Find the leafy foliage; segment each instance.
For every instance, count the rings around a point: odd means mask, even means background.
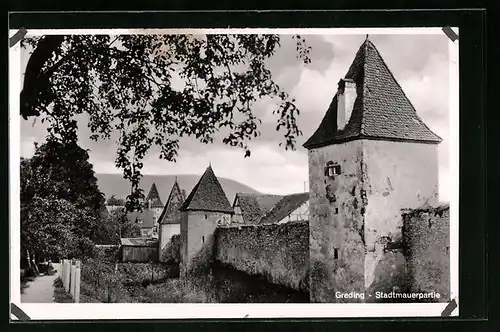
[[[85,260],[82,264],[81,281],[82,289],[87,290],[86,294],[91,296],[105,303],[116,302],[114,299],[122,294],[127,293],[121,281],[123,277],[116,269],[116,265],[111,261],[107,259],[103,259],[102,257],[94,257]]]
[[[65,290],[62,279],[59,277],[55,279],[53,284],[54,288],[54,302],[57,303],[73,303],[73,299],[71,295]]]
[[[169,282],[170,278],[178,276],[178,270],[169,266],[162,264],[140,263],[118,263],[112,259],[99,255],[93,258],[87,259],[82,265],[82,280],[81,289],[84,294],[90,297],[106,303],[129,302],[151,302],[142,296],[148,285]]]
[[[171,239],[167,244],[162,250],[160,254],[162,259],[160,260],[164,262],[165,262],[169,264],[176,264],[176,265],[180,264],[181,257],[180,256],[180,249],[181,245],[180,234],[175,234],[177,235],[173,235]]]
[[[292,99],[272,78],[266,62],[280,46],[280,35],[208,35],[203,40],[189,35],[69,35],[24,39],[23,46],[33,51],[27,65],[21,100],[21,114],[25,119],[31,116],[42,116],[42,121],[49,121],[49,135],[65,142],[77,141],[77,123],[74,117],[80,114],[87,114],[93,140],[109,139],[113,132],[118,132],[116,166],[123,170],[125,178],[131,181],[132,189],[127,201],[128,210],[140,209],[144,195],[139,186],[143,159],[153,145],[161,149],[160,158],[170,161],[177,159],[180,137],[193,136],[203,143],[212,143],[216,132],[224,132],[223,144],[244,149],[245,157],[251,156],[247,141],[259,137],[261,120],[254,115],[252,108],[257,100],[268,97],[276,100],[277,108],[274,112],[277,120],[276,130],[283,132],[285,149],[294,149],[297,137],[302,134],[295,122],[299,112]],[[298,57],[309,63],[309,48],[301,36],[295,36]]]
[[[34,197],[63,199],[75,205],[76,208],[87,208],[97,217],[104,208],[104,198],[98,187],[97,181],[92,164],[89,163],[89,157],[88,152],[78,146],[75,141],[63,142],[50,138],[45,143],[37,147],[33,157],[29,159],[21,159],[21,202],[26,203],[32,201]]]
[[[96,233],[95,242],[98,244],[119,244],[120,238],[137,237],[141,237],[141,229],[139,225],[130,221],[127,217],[124,209],[118,209],[112,210],[110,214],[102,218],[102,222],[98,226]]]
[[[106,205],[113,206],[125,206],[125,200],[121,198],[116,197],[116,195],[112,194],[114,195],[110,196],[106,202]]]
[[[57,257],[80,258],[93,255],[94,241],[101,219],[101,213],[104,207],[104,199],[98,188],[92,166],[88,161],[88,154],[74,142],[63,143],[50,139],[44,144],[37,147],[33,158],[21,160],[21,250],[36,253],[36,257],[43,258]]]
[[[89,238],[84,235],[86,233],[85,229],[92,229],[98,221],[85,209],[78,209],[71,203],[66,200],[49,198],[34,197],[31,203],[21,206],[21,244],[23,250],[28,250],[40,258],[60,257],[79,258],[93,255],[93,250],[94,244]]]

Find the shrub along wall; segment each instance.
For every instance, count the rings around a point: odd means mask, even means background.
[[[166,264],[144,263],[118,263],[116,268],[118,273],[123,277],[123,284],[146,284],[158,282],[163,281],[169,278],[178,277],[178,267],[165,265]]]
[[[264,276],[271,282],[300,290],[308,291],[309,287],[309,222],[291,222],[284,224],[254,225],[231,226],[219,227],[215,232],[215,259],[220,262],[231,266],[238,270],[253,275],[259,275]]]
[[[96,248],[96,257],[103,260],[114,262],[118,261],[120,257],[120,253],[119,246],[117,245],[97,245]]]

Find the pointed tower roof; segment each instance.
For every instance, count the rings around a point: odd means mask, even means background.
[[[146,200],[146,204],[149,202],[151,202],[151,207],[163,207],[163,204],[160,198],[160,196],[157,188],[155,183],[153,181],[153,183],[147,196],[145,202]]]
[[[232,213],[234,212],[218,180],[213,171],[211,166],[209,166],[184,202],[180,209],[182,211],[192,210],[205,211]]]
[[[166,204],[159,218],[161,224],[180,224],[180,211],[179,209],[185,200],[185,196],[178,183],[176,178],[170,193]]]
[[[441,143],[442,139],[428,128],[418,115],[414,107],[405,94],[386,64],[378,51],[368,37],[360,47],[345,77],[356,82],[357,95],[351,117],[344,130],[337,130],[337,93],[334,97],[319,127],[303,146],[308,149],[314,148],[361,138],[403,141],[412,141],[435,144]]]

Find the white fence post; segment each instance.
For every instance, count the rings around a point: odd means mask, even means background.
[[[79,261],[76,262],[75,273],[75,284],[74,299],[75,303],[79,303],[80,301],[80,291],[81,271],[81,262]]]
[[[64,288],[66,289],[66,259],[64,259],[63,261],[62,259],[61,268],[62,268],[61,279],[62,279]]]
[[[75,303],[79,303],[80,299],[81,270],[81,260],[74,260],[62,259],[61,262],[61,277],[65,290],[72,296]]]
[[[69,260],[65,260],[65,265],[64,284],[66,292],[69,292],[70,290],[70,285],[71,267],[70,262]]]
[[[64,276],[65,270],[64,261],[62,258],[60,261],[60,278],[63,284],[63,288],[65,286],[64,283]]]
[[[76,271],[75,261],[72,261],[71,270],[71,278],[70,289],[70,293],[74,300],[75,292],[75,274],[76,276],[75,269]]]
[[[71,260],[67,260],[66,265],[67,266],[66,271],[66,275],[67,283],[66,290],[69,294],[70,293],[71,281]]]
[[[66,260],[66,264],[65,262],[66,267],[65,271],[66,285],[66,292],[70,293],[70,287],[71,269],[70,260]]]

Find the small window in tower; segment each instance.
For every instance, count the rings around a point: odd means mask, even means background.
[[[201,240],[202,244],[204,244],[205,238],[203,235]]]
[[[334,214],[338,214],[338,211],[339,213],[337,206],[334,210]]]
[[[338,248],[334,248],[334,252],[333,253],[334,259],[338,259],[339,254],[339,250]]]
[[[207,213],[206,215],[205,213],[205,219],[209,218],[208,217]]]
[[[143,219],[139,218],[135,221],[139,224],[142,224],[143,223]]]
[[[154,228],[153,226],[153,232],[156,233],[158,232],[158,229],[156,225]]]
[[[325,169],[325,176],[332,177],[332,178],[336,176],[334,175],[339,175],[341,172],[341,168],[339,164],[331,161],[327,163]]]
[[[155,216],[153,216],[153,222],[156,222],[157,221],[157,217]]]

